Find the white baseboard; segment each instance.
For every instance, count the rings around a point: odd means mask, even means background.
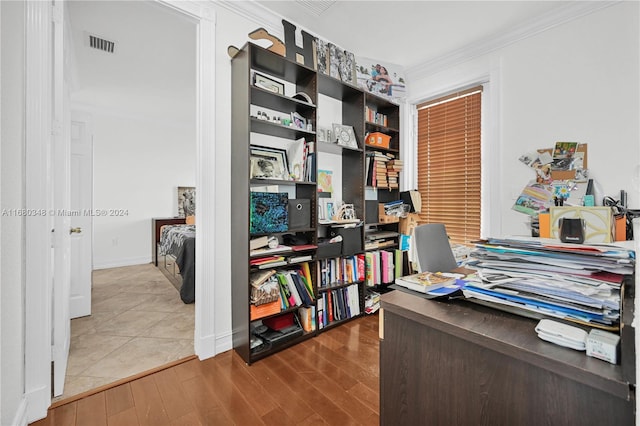
[[[27,411],[27,400],[23,397],[20,402],[13,419],[11,424],[17,426],[28,426]],[[40,419],[35,419],[38,420]]]
[[[141,257],[132,258],[116,259],[94,259],[93,266],[93,270],[112,268],[127,266],[140,265],[150,263],[152,262],[151,256],[145,256]]]
[[[195,353],[201,361],[202,360],[213,357],[218,354],[232,349],[232,335],[230,332],[222,336],[217,338],[214,334],[203,338],[196,342],[195,347]]]

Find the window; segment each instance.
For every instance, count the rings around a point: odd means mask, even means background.
[[[422,209],[420,215],[420,223],[444,223],[452,243],[466,244],[480,237],[481,199],[481,107],[482,86],[479,86],[466,91],[418,105],[418,189],[422,197]]]

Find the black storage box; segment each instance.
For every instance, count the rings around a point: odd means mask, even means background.
[[[339,257],[342,252],[342,241],[338,242],[330,243],[328,238],[327,240],[322,240],[318,242],[318,246],[316,251],[316,255],[319,259],[335,257]]]
[[[311,216],[310,211],[310,199],[288,199],[288,206],[289,230],[296,229],[302,229],[310,227],[310,220]]]
[[[343,240],[342,243],[342,249],[341,256],[348,256],[362,252],[362,226],[350,227],[352,228],[340,227],[330,228],[330,234],[331,238],[341,235]]]

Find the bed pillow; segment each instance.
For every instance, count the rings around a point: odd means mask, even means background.
[[[186,216],[186,221],[184,222],[188,225],[195,225],[195,216],[193,215],[189,215],[191,216]]]

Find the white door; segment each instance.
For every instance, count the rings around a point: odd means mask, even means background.
[[[91,315],[92,265],[92,169],[93,143],[89,115],[73,111],[71,116],[70,139],[71,143],[70,166],[71,171],[70,182],[71,193],[70,200],[70,211],[74,214],[70,215],[71,238],[71,265],[70,310],[71,318]]]
[[[64,82],[63,55],[63,2],[56,1],[54,5],[54,14],[53,27],[54,31],[53,48],[54,53],[52,90],[53,100],[52,108],[53,122],[51,159],[53,166],[51,170],[52,178],[53,210],[49,216],[52,228],[52,268],[53,272],[52,311],[53,328],[52,339],[53,382],[53,395],[58,396],[63,393],[70,343],[69,291],[70,281],[70,222],[69,218],[70,204],[70,184],[69,116],[69,102]]]

